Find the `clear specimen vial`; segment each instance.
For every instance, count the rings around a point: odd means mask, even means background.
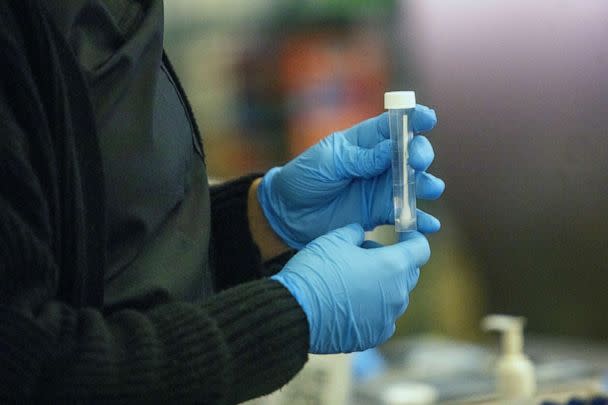
[[[394,203],[395,227],[396,232],[405,232],[417,229],[416,216],[416,195],[414,171],[409,164],[409,157],[408,146],[413,137],[411,118],[416,105],[415,92],[410,91],[385,92],[384,99],[385,109],[388,109],[390,136],[392,144],[393,205]]]

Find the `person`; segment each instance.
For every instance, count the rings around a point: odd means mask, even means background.
[[[167,402],[236,403],[276,390],[289,381],[305,364],[308,353],[356,352],[384,343],[394,332],[395,321],[407,308],[409,294],[431,252],[424,234],[439,230],[439,222],[427,213],[418,212],[419,229],[390,247],[364,240],[364,231],[393,220],[387,115],[372,118],[347,130],[334,133],[293,160],[262,175],[251,175],[210,188],[207,183],[204,152],[190,107],[162,47],[163,1],[109,0],[74,0],[63,2],[10,0],[0,3],[0,73],[0,300],[0,398],[7,401],[90,402]],[[429,140],[418,134],[410,146],[410,162],[416,169],[417,196],[429,199],[439,198],[444,183],[426,172],[434,157]],[[417,133],[431,130],[436,121],[434,110],[418,105],[413,120]]]

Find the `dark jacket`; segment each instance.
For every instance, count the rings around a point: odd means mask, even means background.
[[[272,391],[291,379],[307,360],[308,334],[306,318],[294,298],[279,284],[265,278],[246,222],[246,195],[252,178],[245,178],[211,191],[206,216],[213,215],[203,230],[207,241],[214,240],[210,248],[201,246],[218,265],[212,267],[216,287],[227,289],[196,304],[177,299],[174,293],[160,283],[115,298],[111,305],[104,304],[104,276],[108,271],[108,196],[105,191],[103,150],[99,135],[103,130],[94,91],[70,38],[38,0],[11,0],[0,3],[0,253],[0,399],[34,398],[47,400],[72,399],[92,402],[145,400],[214,403],[233,403]],[[94,18],[98,1],[84,1],[79,19]],[[141,2],[151,9],[161,2]],[[185,191],[179,207],[191,194]],[[162,48],[155,63],[161,64]],[[196,125],[188,113],[195,134]],[[66,7],[76,1],[65,1]]]

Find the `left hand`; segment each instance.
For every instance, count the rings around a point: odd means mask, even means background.
[[[270,225],[283,241],[292,247],[300,249],[310,241],[330,231],[354,222],[361,224],[366,231],[379,225],[394,223],[393,192],[391,167],[391,144],[388,123],[388,115],[385,113],[362,122],[347,130],[334,133],[309,149],[284,166],[271,169],[264,177],[257,191],[258,200]],[[409,145],[409,163],[416,172],[416,194],[419,199],[436,199],[441,195],[445,186],[443,181],[425,172],[434,159],[433,149],[427,138],[417,134]],[[434,110],[418,104],[413,114],[412,124],[416,134],[431,130],[437,122]],[[419,232],[430,233],[439,231],[440,223],[436,218],[419,210],[417,218]]]

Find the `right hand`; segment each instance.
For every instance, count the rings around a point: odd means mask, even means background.
[[[330,231],[351,223],[359,223],[368,231],[379,225],[394,223],[393,202],[393,180],[391,168],[392,142],[390,138],[388,112],[362,122],[346,130],[336,132],[322,140],[282,167],[276,167],[268,171],[257,189],[258,202],[270,226],[283,242],[296,249],[301,249],[310,241]],[[445,185],[442,180],[426,172],[435,157],[432,145],[426,137],[417,134],[409,144],[409,163],[415,171],[416,192],[417,198],[435,200],[443,193]],[[437,122],[435,111],[419,104],[411,115],[413,129],[416,134],[430,131]],[[432,216],[418,209],[418,231],[432,234],[440,229],[440,222]]]
[[[351,224],[333,231],[314,240],[292,258],[280,272],[272,277],[286,287],[302,307],[308,319],[310,334],[310,353],[336,353],[360,351],[379,345],[389,339],[394,333],[396,319],[404,313],[409,301],[409,294],[416,284],[419,276],[419,267],[428,261],[430,254],[429,244],[425,237],[417,232],[407,233],[404,241],[385,247],[373,242],[364,241],[364,229],[358,224]]]

